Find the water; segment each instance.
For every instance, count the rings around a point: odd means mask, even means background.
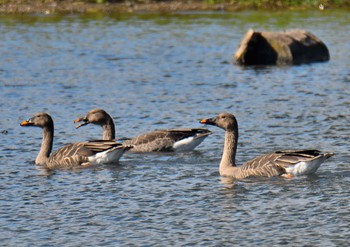
[[[184,13],[164,15],[148,14],[109,16],[43,16],[0,16],[0,86],[1,90],[0,153],[0,201],[1,243],[5,246],[192,246],[258,246],[276,245],[299,246],[348,246],[350,237],[349,221],[350,175],[349,163],[350,69],[349,57],[350,19],[348,12],[338,11],[311,12],[294,12]],[[210,128],[214,133],[193,152],[167,155],[155,154],[125,154],[118,165],[68,171],[56,171],[49,174],[35,167],[33,162],[38,152],[41,139],[41,129],[20,127],[19,123],[40,111],[46,111],[54,117],[56,131],[54,150],[66,143],[101,137],[101,129],[95,126],[87,126],[78,130],[74,128],[73,120],[95,107],[103,108],[113,116],[117,127],[117,137],[134,136],[157,128],[200,127],[198,120],[225,111],[235,113],[241,128],[237,159],[242,162],[259,154],[279,149],[296,148],[313,148],[336,152],[335,156],[321,166],[316,175],[291,179],[249,179],[237,182],[221,180],[217,172],[223,145],[223,131],[214,127]],[[243,68],[231,64],[231,58],[248,28],[275,30],[301,28],[311,31],[323,40],[330,49],[331,58],[330,62],[290,67]]]

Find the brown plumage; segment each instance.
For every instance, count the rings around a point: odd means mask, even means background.
[[[229,113],[222,113],[215,117],[201,120],[200,123],[219,127],[225,130],[225,139],[224,150],[220,164],[219,170],[221,174],[219,175],[233,177],[237,179],[240,179],[253,176],[265,176],[269,177],[276,176],[290,176],[305,175],[314,173],[324,161],[333,155],[333,153],[322,153],[317,150],[289,150],[279,151],[259,156],[246,162],[240,166],[236,166],[235,158],[236,154],[238,138],[238,125],[235,116]]]
[[[50,169],[79,167],[83,166],[117,162],[125,151],[129,150],[132,146],[123,145],[123,144],[112,141],[95,141],[81,142],[69,144],[59,149],[50,156],[53,144],[54,132],[54,123],[50,115],[46,113],[36,113],[33,117],[26,121],[21,122],[20,126],[26,127],[31,126],[43,128],[43,137],[40,151],[35,161],[36,164],[44,166]]]
[[[211,134],[211,131],[203,128],[181,128],[177,129],[165,129],[152,131],[124,141],[124,144],[135,146],[130,151],[139,152],[160,152],[183,151],[193,150],[197,146],[209,135]],[[103,129],[103,140],[115,140],[115,126],[113,120],[109,114],[102,109],[93,109],[84,117],[77,118],[73,123],[83,122],[75,127],[78,128],[90,123],[100,125]]]

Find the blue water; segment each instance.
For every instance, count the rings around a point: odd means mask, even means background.
[[[0,217],[1,243],[5,246],[259,246],[276,245],[299,246],[348,246],[350,237],[349,221],[350,187],[349,149],[350,81],[349,39],[350,19],[347,11],[328,11],[321,12],[268,12],[149,14],[99,16],[67,15],[0,16],[0,101],[2,116],[0,123]],[[189,127],[202,127],[197,121],[225,111],[234,113],[239,121],[240,133],[237,160],[241,163],[260,154],[279,149],[298,148],[314,148],[337,153],[323,165],[314,176],[289,179],[251,179],[235,182],[220,179],[218,171],[223,145],[223,131],[214,127],[210,128],[213,132],[194,152],[174,154],[124,154],[119,165],[97,167],[79,170],[46,172],[34,166],[34,160],[40,148],[42,130],[34,128],[20,128],[19,123],[40,111],[47,111],[55,120],[54,150],[66,143],[101,138],[101,129],[90,125],[76,131],[73,120],[96,107],[103,108],[114,117],[118,137],[133,136],[158,128]],[[250,28],[274,31],[299,27],[312,32],[324,41],[330,50],[331,58],[330,62],[288,67],[243,68],[230,63],[244,33]]]

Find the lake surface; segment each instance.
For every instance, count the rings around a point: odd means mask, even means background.
[[[66,15],[0,16],[0,101],[2,117],[0,123],[0,208],[1,242],[3,246],[269,246],[348,246],[350,237],[350,169],[349,165],[350,107],[350,14],[345,11],[292,12],[184,13],[163,15],[149,14],[104,16],[98,15]],[[299,148],[313,148],[335,152],[336,155],[323,164],[315,175],[290,179],[249,179],[233,182],[220,179],[218,168],[222,152],[224,133],[221,129],[210,127],[213,132],[194,152],[171,154],[124,154],[119,164],[78,170],[46,172],[34,166],[34,161],[41,143],[41,130],[37,128],[23,128],[18,125],[38,111],[46,111],[55,119],[55,133],[54,150],[66,143],[99,138],[103,135],[99,126],[89,126],[76,130],[72,121],[93,108],[103,108],[112,115],[116,123],[117,137],[134,136],[158,128],[189,127],[203,127],[197,121],[224,112],[234,113],[239,121],[240,133],[237,159],[240,163],[260,154],[280,149]],[[312,32],[324,41],[330,50],[331,58],[330,62],[288,67],[243,68],[230,63],[241,39],[249,28],[274,31],[286,29],[301,28]]]

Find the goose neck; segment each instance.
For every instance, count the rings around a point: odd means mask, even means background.
[[[43,127],[43,135],[41,147],[40,151],[36,159],[35,163],[39,165],[45,165],[49,157],[52,150],[54,133],[53,126]]]
[[[232,170],[232,168],[236,167],[235,157],[236,157],[237,144],[238,136],[238,132],[234,130],[227,130],[225,133],[225,138],[224,149],[222,157],[220,164],[220,173],[221,175],[225,174],[228,170]]]
[[[112,119],[110,118],[105,125],[102,126],[103,130],[103,140],[111,140],[115,139],[115,127]]]

